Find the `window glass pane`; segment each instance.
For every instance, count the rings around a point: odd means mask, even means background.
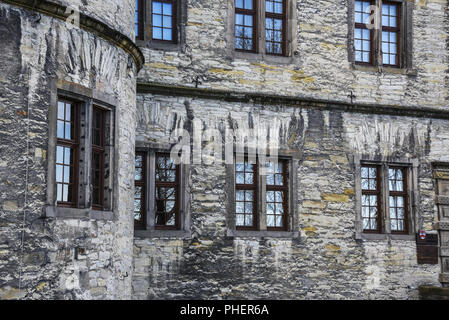
[[[253,0],[246,0],[244,1],[245,5],[245,9],[251,10],[252,8],[253,10]]]
[[[162,15],[153,15],[153,26],[158,27],[162,27]]]
[[[155,14],[162,14],[162,3],[157,1],[152,1],[152,13]]]
[[[245,215],[241,214],[237,214],[236,217],[236,226],[244,226]]]
[[[172,4],[168,3],[163,3],[163,14],[166,15],[171,16],[172,14]]]
[[[156,39],[162,40],[163,39],[162,36],[162,28],[154,27],[153,28],[153,38]]]
[[[244,0],[235,0],[235,7],[238,8],[244,8]]]
[[[236,201],[241,201],[245,200],[245,192],[246,191],[238,190],[236,192]]]

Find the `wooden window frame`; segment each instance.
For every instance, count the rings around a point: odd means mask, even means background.
[[[252,36],[253,44],[253,48],[250,50],[235,48],[236,51],[245,52],[250,52],[255,53],[257,52],[258,44],[259,43],[257,35],[258,35],[258,12],[259,8],[258,4],[259,0],[252,0],[253,4],[253,8],[252,10],[240,8],[235,7],[234,20],[234,35],[235,33],[236,27],[235,20],[237,14],[250,15],[253,17],[253,32]],[[235,39],[237,38],[235,35]],[[235,43],[234,41],[234,45],[235,47]]]
[[[105,136],[106,124],[107,110],[97,105],[92,105],[92,122],[91,126],[92,134],[92,150],[91,173],[92,171],[91,177],[92,193],[91,197],[92,201],[92,208],[96,210],[104,211],[104,193],[105,171],[105,156],[106,148]],[[95,119],[94,114],[97,110],[101,116],[100,136],[101,144],[96,146],[94,143],[94,135],[95,125],[94,121]],[[99,184],[96,188],[93,183],[94,167],[94,154],[100,155],[100,165]],[[94,203],[94,189],[98,189],[99,203]]]
[[[380,37],[380,48],[379,48],[382,65],[390,67],[394,67],[396,68],[400,67],[400,57],[402,52],[400,42],[401,35],[401,31],[402,15],[401,17],[402,9],[402,3],[389,1],[381,1],[380,6],[381,4],[381,11],[383,4],[396,6],[396,14],[397,12],[396,21],[396,27],[383,26],[382,21],[382,10],[380,16],[380,21],[381,27],[380,34],[379,39]],[[382,39],[382,35],[384,31],[389,32],[394,32],[397,34],[396,39],[396,64],[383,64]]]
[[[348,21],[351,27],[348,38],[348,55],[349,59],[354,69],[363,70],[367,67],[367,70],[372,70],[371,67],[378,68],[379,71],[384,70],[395,72],[393,69],[404,69],[404,74],[413,74],[417,71],[411,69],[412,65],[413,43],[412,38],[413,26],[412,22],[413,18],[413,4],[406,0],[361,0],[361,1],[370,3],[378,8],[378,15],[374,22],[376,25],[370,30],[371,46],[370,63],[360,61],[356,61],[355,34],[355,29],[360,28],[366,30],[365,24],[355,23],[355,5],[357,0],[351,0],[352,7],[350,10],[351,14],[349,16]],[[394,32],[397,34],[396,41],[396,60],[395,64],[383,64],[382,39],[382,32]],[[394,5],[397,8],[396,27],[387,27],[382,24],[382,4]]]
[[[289,197],[289,179],[288,160],[284,159],[278,159],[278,163],[282,161],[283,175],[283,185],[281,186],[272,185],[266,184],[266,192],[271,191],[283,191],[283,204],[282,202],[283,209],[283,213],[282,217],[283,219],[283,223],[282,227],[271,227],[267,226],[267,231],[287,231],[288,223],[288,213],[289,205],[288,207]],[[265,196],[266,198],[266,193]]]
[[[376,168],[376,190],[369,190],[361,188],[362,192],[362,200],[364,195],[367,195],[371,196],[375,195],[377,198],[377,229],[363,229],[363,214],[362,217],[362,227],[363,233],[382,233],[383,230],[382,225],[383,220],[382,201],[382,181],[381,177],[382,177],[381,173],[382,169],[380,165],[361,164],[361,168]],[[363,202],[362,204],[362,212],[363,210]]]
[[[177,17],[178,11],[178,0],[150,0],[151,4],[151,27],[150,38],[152,42],[157,43],[163,43],[178,44],[178,35],[177,37],[178,21]],[[153,20],[153,3],[154,1],[164,3],[168,3],[172,4],[172,40],[168,40],[158,39],[153,38],[153,27],[154,29]]]
[[[138,186],[142,188],[141,195],[141,200],[140,209],[141,219],[142,220],[138,221],[134,219],[134,223],[135,229],[137,229],[142,230],[146,228],[147,221],[146,206],[146,192],[148,188],[147,185],[147,153],[145,152],[141,152],[137,151],[136,154],[136,159],[138,155],[139,156],[142,156],[142,179],[140,180],[135,180],[135,187]]]
[[[403,183],[403,191],[391,191],[388,186],[388,202],[389,200],[389,196],[398,196],[403,197],[404,201],[404,230],[390,230],[392,234],[409,234],[409,211],[408,206],[409,202],[408,185],[407,168],[405,167],[399,166],[395,166],[391,165],[393,166],[388,166],[387,170],[392,169],[400,170],[402,171]],[[388,215],[390,215],[390,212],[387,212]],[[388,184],[389,186],[389,182],[388,180]]]
[[[281,42],[282,53],[275,53],[267,52],[266,48],[266,44],[264,50],[265,54],[275,56],[286,56],[287,48],[287,38],[286,40],[287,32],[287,0],[282,0],[283,10],[282,14],[267,12],[265,6],[265,20],[266,22],[266,18],[279,19],[283,20],[282,21],[282,44]],[[264,33],[265,43],[267,42],[266,39],[266,27],[265,25]]]
[[[259,176],[258,178],[259,169],[258,171],[259,162],[256,160],[254,164],[252,164],[254,169],[252,173],[253,173],[253,184],[239,184],[235,183],[235,193],[234,198],[238,190],[245,191],[253,191],[253,226],[236,226],[236,230],[245,230],[249,231],[249,230],[253,231],[258,230],[259,221],[258,206],[258,199],[259,201],[258,193],[259,187],[258,189]],[[234,214],[235,220],[237,215],[236,210],[236,203],[234,206]],[[237,171],[234,168],[234,176],[236,177]],[[246,157],[243,163],[249,161]],[[244,174],[247,171],[244,169]],[[237,161],[234,165],[235,168]]]
[[[57,201],[57,206],[61,207],[65,207],[74,208],[78,207],[78,200],[79,166],[79,158],[80,136],[79,134],[80,130],[80,107],[79,103],[62,97],[58,97],[58,105],[60,101],[61,102],[65,103],[70,103],[72,107],[71,111],[73,111],[71,118],[73,115],[73,125],[71,125],[71,132],[73,135],[74,139],[70,140],[58,138],[56,138],[56,151],[59,146],[69,148],[73,151],[73,164],[70,165],[73,174],[72,191],[72,197],[73,201]],[[58,165],[56,156],[55,163],[55,168]],[[55,180],[56,184],[56,189],[58,184]],[[64,118],[65,116],[65,110],[64,112]]]
[[[135,12],[138,14],[137,29],[137,35],[135,31],[136,40],[144,40],[144,36],[145,32],[144,27],[145,5],[146,0],[137,0],[138,2],[138,7]],[[135,23],[135,28],[136,26],[136,21]]]
[[[175,182],[165,182],[157,181],[154,175],[154,179],[155,187],[153,198],[154,196],[154,201],[156,207],[156,202],[157,197],[156,193],[158,188],[175,188],[175,208],[174,206],[175,214],[175,226],[161,225],[156,224],[157,211],[157,207],[154,208],[155,212],[154,216],[155,218],[155,230],[180,230],[180,166],[175,164]],[[170,153],[156,152],[155,155],[155,165],[157,167],[157,161],[158,157],[170,157]],[[155,168],[155,172],[157,170],[155,166]]]
[[[370,34],[370,49],[369,62],[357,61],[355,59],[356,54],[355,45],[355,35],[353,41],[354,41],[353,47],[354,45],[354,62],[359,65],[371,66],[374,64],[375,48],[376,48],[375,41],[375,32],[372,28],[371,30],[367,27],[365,23],[359,23],[355,22],[355,4],[357,1],[366,2],[370,3],[371,6],[375,4],[375,1],[371,0],[355,0],[354,3],[354,34],[355,34],[355,30],[356,28],[364,30],[369,30]],[[372,15],[372,10],[371,13]]]

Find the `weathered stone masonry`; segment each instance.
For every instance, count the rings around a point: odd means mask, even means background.
[[[287,238],[265,237],[230,237],[226,217],[232,214],[229,208],[229,181],[225,165],[191,165],[188,177],[190,192],[191,237],[135,237],[133,291],[134,297],[139,299],[196,298],[205,299],[316,298],[386,298],[417,299],[419,285],[439,286],[440,265],[417,265],[416,242],[412,236],[399,239],[386,236],[378,240],[358,239],[356,232],[356,159],[406,159],[418,163],[414,228],[437,233],[436,191],[433,162],[447,162],[448,124],[446,115],[437,110],[445,110],[447,99],[447,3],[439,0],[415,1],[411,2],[410,65],[405,69],[355,67],[348,58],[352,1],[321,0],[317,1],[293,1],[296,25],[291,57],[281,58],[235,54],[232,49],[233,1],[187,1],[186,44],[180,50],[156,50],[141,43],[146,63],[138,78],[137,146],[149,148],[176,143],[171,137],[175,130],[190,127],[189,122],[200,121],[205,129],[223,129],[237,124],[249,128],[266,123],[278,123],[279,147],[300,152],[296,177],[300,236]],[[349,104],[351,90],[355,96],[355,104]],[[201,82],[198,90],[194,89],[196,76]]]
[[[443,181],[449,159],[449,116],[447,112],[447,8],[446,0],[412,0],[412,19],[410,65],[406,70],[363,68],[354,66],[349,59],[351,0],[290,0],[292,28],[291,57],[278,57],[236,55],[232,49],[233,0],[187,0],[183,9],[180,45],[157,49],[145,41],[134,44],[134,0],[90,0],[62,1],[3,0],[0,5],[0,299],[320,299],[417,299],[419,286],[441,287],[440,274],[445,265],[423,265],[417,263],[416,243],[413,235],[398,237],[387,235],[372,240],[357,235],[357,161],[363,158],[394,161],[398,159],[417,164],[414,197],[414,232],[421,229],[436,234],[445,215],[445,188],[437,186],[437,177]],[[181,129],[192,130],[192,121],[199,121],[205,129],[262,129],[271,124],[280,149],[294,155],[293,189],[297,219],[292,234],[231,235],[229,221],[233,217],[229,171],[223,163],[193,164],[186,168],[188,231],[179,233],[164,232],[159,235],[134,231],[133,224],[134,161],[136,148],[147,149],[175,144],[173,134]],[[112,211],[99,213],[90,209],[58,211],[50,199],[55,184],[51,177],[55,155],[51,114],[61,91],[113,105],[115,117],[113,193]],[[80,28],[72,28],[64,22],[67,5],[81,9]],[[354,103],[347,96],[353,91]],[[196,76],[201,82],[195,90]]]
[[[128,214],[132,210],[133,174],[134,166],[135,78],[143,58],[127,36],[132,37],[133,1],[115,1],[116,11],[112,17],[110,1],[89,1],[90,5],[81,4],[81,29],[64,22],[65,7],[45,1],[6,1],[14,4],[0,3],[0,36],[2,49],[0,53],[0,156],[0,299],[20,298],[31,299],[81,299],[104,298],[126,299],[131,297],[132,255],[132,217]],[[48,179],[48,166],[55,158],[55,149],[49,146],[51,142],[49,116],[51,108],[56,108],[58,89],[112,104],[115,109],[115,159],[113,216],[95,218],[89,214],[82,218],[56,218],[46,216],[46,208],[53,205],[46,196],[54,183]],[[89,16],[100,18],[109,26],[99,24]],[[53,9],[52,18],[47,14]],[[130,20],[126,25],[121,19]]]

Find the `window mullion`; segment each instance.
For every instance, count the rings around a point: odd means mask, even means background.
[[[389,199],[389,168],[387,164],[383,164],[382,167],[382,182],[383,206],[382,211],[384,219],[384,227],[385,233],[390,234],[391,232],[390,212]]]
[[[258,178],[259,183],[258,188],[258,211],[257,213],[259,217],[259,230],[263,231],[267,230],[266,211],[266,193],[267,189],[266,184],[266,175],[264,175],[260,174]],[[259,173],[265,172],[266,174],[266,170],[261,170],[261,168],[258,169]]]
[[[148,187],[146,191],[145,197],[147,205],[146,210],[146,217],[147,229],[151,230],[154,229],[155,223],[155,213],[156,215],[155,208],[155,151],[151,151],[147,153],[146,161],[148,162],[146,164],[148,169],[148,173],[146,179]]]

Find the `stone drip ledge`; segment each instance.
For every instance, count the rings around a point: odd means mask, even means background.
[[[449,300],[449,288],[436,287],[430,286],[420,286],[419,289],[419,296],[421,300]]]
[[[88,16],[80,12],[80,28],[92,33],[108,41],[121,48],[133,58],[137,68],[137,72],[141,70],[145,61],[144,55],[134,42],[130,38],[106,25],[106,24],[94,18]],[[66,13],[67,7],[62,5],[43,0],[0,0],[2,2],[20,7],[47,15],[58,19],[65,20],[70,16],[70,13]]]
[[[50,206],[45,207],[46,218],[66,219],[89,220],[95,220],[114,221],[114,213],[110,211],[101,211],[93,210],[89,208],[85,209],[70,208]]]
[[[228,102],[256,103],[263,105],[284,105],[302,108],[365,114],[391,115],[421,118],[428,118],[449,120],[449,111],[447,110],[428,107],[390,105],[374,104],[350,103],[334,100],[326,100],[304,97],[257,93],[251,92],[218,90],[207,88],[198,88],[187,86],[170,85],[158,83],[149,83],[137,82],[137,94],[155,94],[169,96],[177,96],[215,100],[220,100]]]

